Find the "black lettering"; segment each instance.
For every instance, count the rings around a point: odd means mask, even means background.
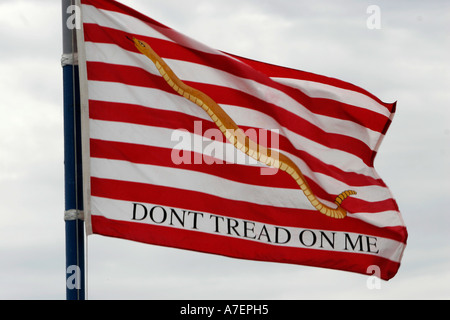
[[[363,251],[362,235],[358,235],[358,236],[355,243],[353,243],[349,235],[350,234],[345,233],[345,246],[344,250],[349,250],[347,246],[348,242],[349,243],[353,251],[355,251],[356,247],[358,244],[359,242],[359,247],[360,247],[359,251]]]
[[[371,253],[375,253],[378,254],[379,252],[378,248],[376,251],[371,251],[371,246],[372,246],[376,248],[377,246],[377,238],[372,236],[366,236],[367,244],[367,252]],[[375,240],[375,242],[370,242],[371,239]]]
[[[173,218],[175,217],[181,225],[183,227],[184,227],[185,215],[186,211],[184,210],[182,210],[182,218],[179,216],[175,209],[171,208],[170,215],[170,225],[174,225],[173,222]]]
[[[142,220],[146,218],[148,213],[147,210],[147,209],[143,204],[137,203],[133,203],[133,216],[132,220]],[[137,208],[138,206],[142,208],[143,208],[143,213],[144,213],[142,218],[137,218],[136,212],[137,214]]]
[[[287,229],[280,227],[275,227],[275,243],[280,244],[284,244],[289,242],[291,238],[291,234],[290,233]],[[280,230],[283,230],[286,235],[286,240],[284,242],[280,242]]]
[[[254,231],[255,223],[250,221],[245,221],[245,220],[243,221],[244,227],[244,237],[247,238],[254,239],[256,238],[256,234],[255,236]],[[248,233],[248,231],[252,231],[250,232],[254,235],[253,236],[249,236]],[[249,223],[251,226],[251,228],[248,227]]]
[[[237,225],[238,227],[238,221],[234,219],[230,218],[227,218],[228,234],[231,235],[231,230],[233,230],[237,236],[241,236],[240,235],[236,230]],[[231,225],[231,222],[233,222],[233,225]]]
[[[261,240],[261,237],[264,236],[267,238],[267,242],[271,243],[271,242],[267,229],[265,225],[263,225],[263,226],[260,233],[258,238],[257,239],[257,240]]]
[[[161,223],[165,222],[165,221],[167,217],[167,213],[165,209],[163,207],[159,206],[155,206],[150,210],[149,215],[150,213],[150,219],[157,224],[161,224]],[[157,208],[161,209],[159,210],[162,214],[160,218],[161,218],[160,221],[155,220],[155,209],[157,209]]]
[[[196,212],[190,211],[189,210],[188,215],[192,214],[194,215],[193,222],[193,227],[191,228],[196,229],[197,229],[197,221],[198,215],[201,215],[203,218],[203,213]]]
[[[305,229],[307,230],[303,230],[299,235],[299,239],[303,246],[310,247],[316,244],[317,237],[313,231],[311,230]],[[307,231],[308,233],[307,235],[306,233],[306,238],[310,238],[308,236],[309,233],[312,236],[309,244],[305,243],[304,238],[304,236]]]
[[[332,232],[332,240],[327,236],[325,232],[321,231],[320,232],[320,236],[321,234],[320,241],[320,248],[323,248],[323,240],[325,239],[331,247],[333,249],[334,249],[335,237],[335,232]]]
[[[224,218],[225,217],[213,215],[211,213],[210,218],[210,219],[213,218],[215,219],[215,232],[220,233],[219,228],[219,217],[223,222]]]

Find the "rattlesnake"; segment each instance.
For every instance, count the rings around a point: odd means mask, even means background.
[[[312,205],[320,212],[330,217],[341,219],[345,217],[347,213],[341,206],[342,203],[348,196],[357,194],[352,190],[347,190],[341,193],[335,198],[336,208],[332,208],[319,201],[312,191],[301,171],[295,163],[284,154],[258,144],[249,139],[245,134],[221,107],[211,98],[203,92],[185,84],[153,49],[149,44],[134,37],[126,37],[131,40],[139,51],[150,59],[155,65],[161,75],[167,83],[175,92],[199,106],[207,113],[222,133],[230,143],[253,159],[272,167],[277,168],[287,173],[296,181],[298,185]]]

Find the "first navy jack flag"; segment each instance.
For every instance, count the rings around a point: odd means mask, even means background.
[[[287,263],[342,270],[365,274],[376,265],[380,278],[388,280],[397,273],[406,244],[407,231],[393,195],[374,169],[374,158],[395,113],[395,103],[385,103],[365,90],[341,80],[243,58],[208,47],[118,2],[110,0],[80,0],[82,25],[78,33],[82,103],[85,209],[87,233],[121,238],[151,244],[198,251],[245,259]]]

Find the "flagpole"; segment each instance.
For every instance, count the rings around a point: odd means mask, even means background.
[[[64,214],[65,228],[66,272],[66,300],[85,300],[84,230],[83,207],[82,165],[81,142],[80,105],[79,77],[77,56],[76,29],[70,22],[74,14],[71,10],[74,4],[74,0],[62,0],[62,18],[63,52],[61,61],[63,70],[64,120],[64,168],[65,190],[65,210]]]

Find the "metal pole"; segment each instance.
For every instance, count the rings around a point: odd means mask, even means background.
[[[84,230],[83,207],[82,164],[81,143],[80,98],[78,65],[76,55],[77,51],[76,40],[76,29],[68,21],[73,18],[74,12],[70,10],[74,4],[72,0],[62,0],[62,18],[63,52],[62,60],[63,74],[64,108],[64,164],[65,186],[65,209],[64,218],[65,222],[66,250],[66,300],[85,300]]]

